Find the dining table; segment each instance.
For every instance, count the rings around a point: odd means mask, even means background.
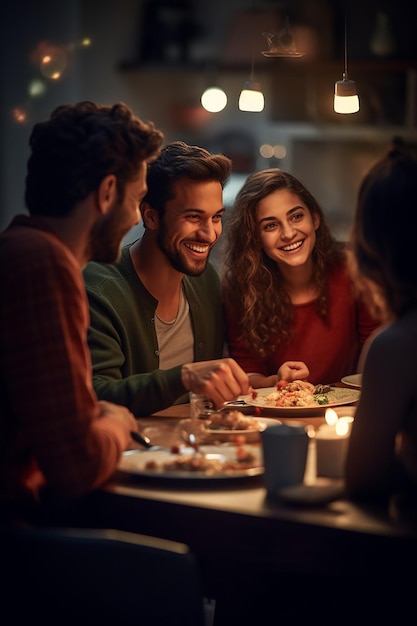
[[[293,497],[270,496],[266,491],[263,473],[243,477],[219,480],[167,480],[118,471],[102,488],[95,491],[87,501],[86,510],[90,523],[128,531],[157,536],[186,543],[199,559],[206,597],[219,599],[232,592],[237,603],[251,595],[265,597],[272,589],[285,589],[285,581],[299,581],[305,591],[313,581],[325,581],[331,586],[351,594],[352,584],[361,598],[372,582],[379,584],[378,598],[385,598],[382,589],[388,586],[392,594],[394,587],[401,593],[408,581],[406,573],[417,561],[417,517],[413,506],[398,493],[388,500],[363,503],[351,501],[344,495],[342,479],[320,479],[315,475],[313,441],[312,436],[307,461],[305,484]],[[190,405],[182,404],[171,406],[152,415],[138,419],[140,433],[148,436],[152,443],[169,447],[181,444],[181,424],[190,417]],[[315,430],[325,422],[325,407],[322,411],[275,418],[281,422],[296,420]],[[327,598],[337,590],[327,592],[320,586],[314,593],[320,595],[320,588]],[[237,613],[236,623],[244,623],[245,608],[241,614]],[[232,624],[230,613],[223,623]]]

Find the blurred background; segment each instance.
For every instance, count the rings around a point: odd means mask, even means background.
[[[233,159],[234,173],[225,190],[225,206],[230,206],[245,177],[254,170],[277,166],[299,177],[320,202],[337,237],[347,238],[359,179],[376,157],[398,136],[417,151],[417,6],[407,0],[290,0],[286,3],[272,0],[64,0],[3,0],[0,10],[1,81],[0,228],[4,228],[14,214],[25,211],[23,198],[29,134],[33,124],[46,118],[57,105],[88,99],[107,104],[124,100],[143,120],[152,120],[165,132],[165,141],[180,139],[225,153]],[[334,82],[340,81],[347,61],[349,79],[356,81],[361,110],[351,115],[333,112]],[[257,81],[264,96],[264,109],[258,113],[239,110],[239,93],[249,79]],[[222,88],[228,104],[217,113],[205,110],[200,97],[208,87]],[[282,35],[290,36],[290,55],[279,55]],[[134,239],[141,229],[131,231],[126,240]]]

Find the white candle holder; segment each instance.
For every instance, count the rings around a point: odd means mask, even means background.
[[[339,420],[332,424],[325,424],[319,427],[315,436],[316,469],[317,477],[343,478],[345,462],[348,448],[351,427],[357,407],[338,407],[335,411]]]

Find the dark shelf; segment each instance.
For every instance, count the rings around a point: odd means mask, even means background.
[[[118,66],[119,71],[138,71],[159,73],[164,72],[193,72],[210,71],[214,69],[218,72],[248,72],[248,65],[247,61],[240,63],[207,62],[193,63],[168,62],[164,63],[151,63],[133,59],[120,62]],[[343,59],[321,60],[309,60],[303,57],[299,58],[268,58],[262,57],[256,60],[256,73],[262,73],[278,67],[283,71],[300,72],[334,71],[343,72],[344,63]],[[350,59],[348,65],[349,75],[356,71],[367,72],[381,71],[396,72],[404,72],[410,69],[417,69],[417,59]]]
[[[128,60],[126,61],[122,61],[118,66],[118,70],[123,71],[141,71],[149,73],[152,72],[158,73],[165,72],[190,72],[203,71],[211,67],[206,63],[189,63],[173,62],[159,63],[146,62],[139,60]]]

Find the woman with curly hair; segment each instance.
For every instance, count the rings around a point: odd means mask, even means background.
[[[367,338],[378,327],[378,321],[371,316],[354,287],[347,268],[345,245],[333,238],[318,202],[299,180],[289,173],[274,168],[256,172],[250,175],[237,195],[227,228],[223,274],[223,284],[229,351],[247,373],[254,388],[274,386],[282,380],[307,379],[314,384],[336,382],[345,376],[356,372],[361,349]]]

